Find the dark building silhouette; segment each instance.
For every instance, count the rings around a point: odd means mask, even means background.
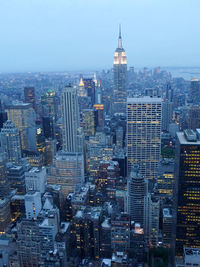
[[[92,98],[91,99],[92,105],[96,104],[95,103],[95,81],[94,83],[93,79],[84,79],[83,82],[84,82],[84,86],[87,92],[88,97]]]
[[[42,117],[42,123],[43,129],[43,133],[46,138],[54,138],[54,122],[52,117]]]
[[[3,123],[7,121],[8,117],[7,119],[7,114],[3,109],[3,107],[1,103],[1,99],[0,102],[0,131],[3,126]]]

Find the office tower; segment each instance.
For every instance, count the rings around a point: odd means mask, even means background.
[[[18,128],[15,127],[14,123],[8,120],[3,124],[3,128],[1,130],[0,135],[2,151],[6,153],[8,158],[8,161],[14,163],[19,163],[20,160],[22,156],[21,154],[21,150],[20,135]]]
[[[20,133],[21,139],[22,150],[25,150],[36,151],[36,132],[35,123],[36,117],[35,112],[32,107],[30,103],[25,103],[15,102],[15,103],[11,105],[6,107],[6,111],[8,115],[8,119],[14,123],[15,127],[17,127],[18,128]]]
[[[114,73],[114,87],[113,94],[114,92],[113,99],[113,113],[126,113],[126,108],[127,88],[127,60],[125,51],[122,46],[121,28],[119,31],[118,46],[119,47],[115,50],[114,59],[113,71]]]
[[[58,108],[59,100],[56,94],[53,90],[48,90],[45,94],[41,96],[42,112],[44,117],[49,117],[53,119],[53,121],[57,121],[58,117],[59,119]]]
[[[192,79],[191,82],[191,86],[190,90],[191,100],[193,104],[199,105],[200,101],[200,83],[198,79]]]
[[[0,198],[3,198],[7,196],[9,192],[9,185],[7,176],[6,167],[6,163],[7,159],[5,154],[1,153],[0,156]]]
[[[92,106],[95,104],[95,82],[91,79],[85,79],[83,80],[85,89],[87,93],[87,96],[90,97]]]
[[[95,86],[96,90],[95,91],[95,104],[102,104],[102,92],[101,85],[101,81],[99,81]]]
[[[77,94],[76,89],[70,86],[68,86],[63,89],[62,98],[62,108],[63,128],[63,150],[67,151],[68,152],[79,152],[78,149],[78,136],[77,138],[79,127],[80,129],[80,118],[79,111]]]
[[[176,235],[176,256],[183,256],[184,247],[193,248],[200,247],[200,223],[199,225],[200,217],[200,186],[199,182],[200,176],[200,148],[199,131],[197,131],[198,135],[192,130],[186,130],[183,132],[177,132],[176,156],[175,154],[176,162],[176,179],[177,183],[176,187],[177,205],[177,212]]]
[[[174,105],[173,100],[173,90],[170,84],[167,84],[165,95],[163,99],[162,108],[162,131],[169,131],[169,126],[172,121],[173,113],[173,109]]]
[[[127,185],[127,202],[128,212],[131,218],[135,223],[139,223],[143,229],[144,226],[144,204],[145,196],[147,195],[148,189],[147,181],[140,175],[139,171],[138,166],[134,166],[129,177]]]
[[[36,103],[35,88],[33,87],[24,87],[24,97],[25,103],[31,103],[34,110],[36,110]]]
[[[92,109],[87,109],[82,111],[82,120],[84,133],[85,137],[94,136],[96,131],[96,126],[95,115],[95,111]]]
[[[2,104],[0,99],[0,131],[3,126],[3,123],[7,121],[7,114],[3,109]]]
[[[0,199],[0,232],[5,232],[6,227],[7,228],[11,221],[10,206],[10,202],[8,198],[2,198],[4,199]]]
[[[51,166],[47,168],[47,184],[61,185],[62,191],[65,197],[69,194],[67,193],[72,193],[79,189],[83,185],[84,181],[84,167],[83,154],[81,153],[74,153],[61,151],[57,153]]]
[[[173,103],[168,101],[169,100],[164,100],[162,104],[162,131],[169,131],[169,126],[172,121],[173,109]]]
[[[30,220],[32,220],[30,219],[36,220],[38,215],[40,212],[42,208],[41,197],[41,193],[39,192],[34,191],[30,191],[26,193],[25,198],[25,202],[26,218]]]
[[[139,169],[142,176],[146,179],[155,179],[156,177],[157,169],[160,158],[161,140],[161,121],[162,105],[161,98],[152,97],[146,96],[147,97],[132,98],[128,98],[127,103],[127,149],[128,173],[130,173],[133,165],[139,165]]]
[[[45,192],[46,178],[46,169],[47,168],[43,167],[41,169],[34,167],[27,172],[25,172],[25,177],[26,191],[37,191],[41,193],[41,194]]]
[[[174,91],[173,88],[172,88],[170,83],[168,83],[166,89],[165,99],[171,101],[169,102],[173,102],[174,95]]]
[[[100,128],[104,127],[104,105],[102,104],[95,104],[94,107],[95,111],[96,125],[96,126]]]

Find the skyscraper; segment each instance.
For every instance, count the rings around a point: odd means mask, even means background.
[[[78,152],[78,132],[80,125],[79,108],[78,103],[78,99],[76,89],[70,86],[68,86],[63,89],[62,98],[62,108],[63,128],[63,150],[67,151],[68,152]]]
[[[136,223],[140,223],[141,226],[144,227],[144,206],[145,196],[147,195],[148,189],[147,182],[139,173],[138,166],[134,166],[132,171],[128,180],[127,189],[128,212],[132,220]]]
[[[190,248],[200,247],[200,238],[199,240],[200,232],[200,190],[200,163],[200,141],[196,133],[192,130],[186,130],[183,132],[177,132],[176,159],[176,179],[177,183],[176,187],[177,203],[177,212],[176,235],[176,256],[183,256],[184,247]]]
[[[200,99],[200,83],[198,79],[192,79],[191,82],[191,92],[190,90],[191,96],[191,100],[193,104],[195,104],[199,105]]]
[[[35,88],[33,87],[24,87],[24,99],[26,103],[31,103],[33,108],[34,108],[35,111],[36,109],[36,103]]]
[[[161,139],[161,121],[162,105],[161,98],[156,97],[152,97],[146,96],[147,97],[132,98],[128,98],[127,103],[127,149],[128,169],[128,173],[130,173],[133,165],[139,165],[139,169],[142,176],[147,179],[155,179],[158,165],[160,159]]]
[[[126,106],[127,90],[126,86],[127,78],[127,60],[125,51],[122,46],[121,27],[119,30],[118,46],[116,50],[115,49],[114,60],[113,70],[114,74],[114,89],[113,94],[114,92],[113,99],[113,113],[126,113]]]
[[[19,131],[12,122],[8,120],[3,124],[3,128],[1,130],[0,135],[2,150],[7,154],[8,160],[9,161],[13,163],[19,163],[20,160],[22,156],[21,154],[21,150],[20,135]]]

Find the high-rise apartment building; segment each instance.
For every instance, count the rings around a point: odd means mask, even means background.
[[[133,165],[139,165],[139,168],[141,175],[148,179],[155,179],[158,165],[160,159],[161,139],[161,125],[162,105],[161,98],[145,96],[146,97],[132,98],[128,98],[127,103],[127,151],[128,169],[128,173],[130,173]]]
[[[35,88],[33,87],[24,87],[24,99],[26,103],[31,103],[33,108],[34,108],[35,111],[36,109],[36,103]]]
[[[8,158],[8,161],[14,163],[19,163],[20,160],[22,156],[21,152],[21,148],[20,135],[18,128],[15,127],[14,123],[8,120],[3,124],[3,128],[1,129],[0,136],[2,151],[6,153]]]
[[[63,128],[63,150],[67,151],[68,152],[78,152],[79,150],[79,142],[78,138],[80,125],[80,117],[79,112],[78,99],[76,89],[70,86],[68,86],[63,89],[62,98],[62,108]]]
[[[114,59],[114,63],[113,68],[114,76],[113,105],[113,113],[126,113],[126,108],[127,88],[127,60],[126,53],[122,45],[121,29],[120,28],[118,42],[118,46],[116,50],[115,49]]]
[[[15,126],[19,129],[20,133],[21,139],[22,150],[36,151],[36,130],[35,123],[36,117],[35,112],[30,103],[26,103],[16,102],[15,103],[11,105],[6,107],[6,111],[8,115],[8,119],[13,122]]]
[[[176,157],[176,179],[177,183],[176,187],[177,203],[177,212],[176,235],[176,256],[183,256],[184,247],[190,248],[195,248],[200,247],[200,223],[200,182],[199,184],[200,176],[200,147],[199,132],[197,131],[198,135],[192,130],[186,130],[183,132],[177,132]]]

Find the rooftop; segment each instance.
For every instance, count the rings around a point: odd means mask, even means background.
[[[137,97],[131,98],[127,98],[127,102],[128,104],[137,103],[161,103],[162,101],[163,100],[159,97],[155,97],[146,96],[142,97]]]
[[[186,132],[186,134],[183,132],[177,132],[177,136],[179,140],[180,144],[185,145],[183,144],[188,145],[200,145],[200,140],[197,139],[197,137],[195,142],[193,137],[193,139],[191,138],[190,140],[190,135],[191,137],[193,136],[192,131],[193,132],[191,129],[192,132]],[[189,138],[188,140],[187,138],[187,133]]]

